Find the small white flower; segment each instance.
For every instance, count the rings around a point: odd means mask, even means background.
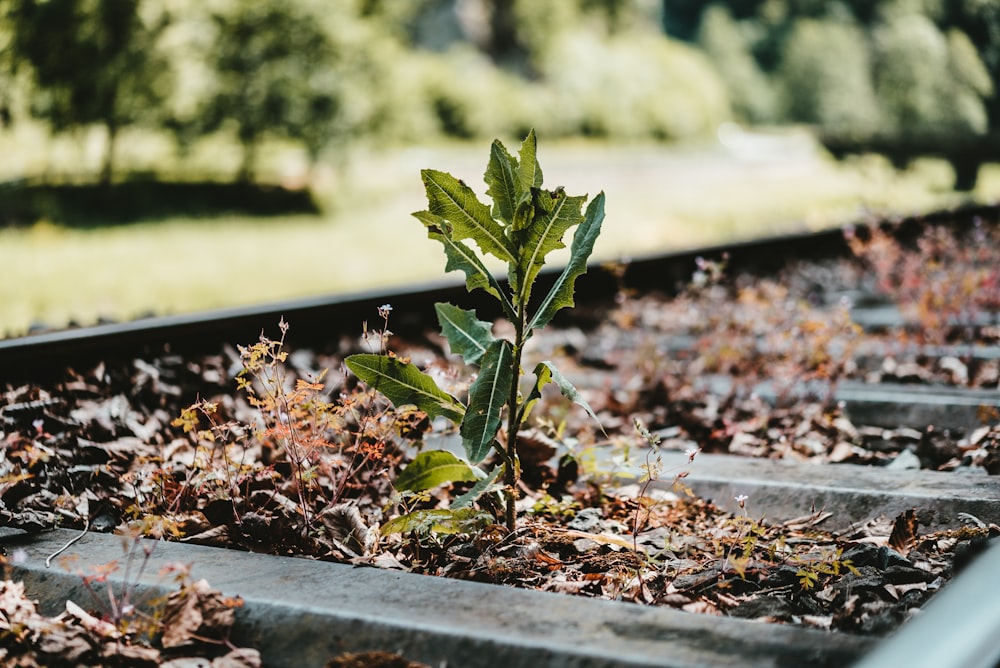
[[[739,504],[740,508],[745,508],[745,503],[749,498],[746,494],[741,494],[733,498]]]
[[[380,316],[384,319],[388,317],[389,313],[393,310],[391,304],[384,304],[378,307],[378,312]]]
[[[686,456],[687,456],[689,463],[693,461],[697,455],[701,452],[701,448],[690,448],[684,451]]]

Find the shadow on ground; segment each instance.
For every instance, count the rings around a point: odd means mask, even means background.
[[[290,190],[280,186],[248,183],[194,182],[162,181],[151,179],[136,179],[108,185],[90,184],[57,184],[22,181],[0,184],[0,226],[24,226],[43,220],[61,225],[83,227],[164,219],[174,217],[211,217],[228,214],[266,216],[319,213],[319,209],[308,190]]]

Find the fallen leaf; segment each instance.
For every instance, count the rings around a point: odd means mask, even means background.
[[[213,660],[211,664],[212,668],[260,668],[262,665],[262,661],[259,651],[254,649],[244,648],[242,649],[236,649],[223,656]]]
[[[112,624],[102,620],[92,615],[70,600],[67,600],[65,606],[67,614],[77,620],[85,630],[104,638],[111,638],[116,639],[121,637],[121,632]]]
[[[240,604],[239,600],[228,599],[216,590],[211,589],[206,581],[201,579],[171,594],[168,598],[162,621],[164,631],[161,642],[164,648],[174,648],[192,644],[200,638],[221,638],[234,622],[234,608]]]
[[[917,518],[915,509],[909,509],[900,514],[895,520],[888,541],[888,545],[905,557],[913,546],[915,541],[919,522]]]

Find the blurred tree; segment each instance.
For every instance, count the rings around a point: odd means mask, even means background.
[[[970,127],[977,132],[984,132],[989,125],[989,120],[985,100],[995,95],[995,89],[990,74],[969,37],[961,31],[953,28],[946,33],[947,40],[949,71],[951,75],[950,84],[954,91],[956,107],[967,107],[966,112],[958,114],[970,120]]]
[[[876,91],[890,131],[905,134],[919,134],[980,133],[986,131],[988,122],[983,98],[992,93],[992,88],[981,62],[965,35],[957,31],[947,38],[928,17],[919,13],[887,12],[887,19],[874,30]]]
[[[522,43],[520,42],[515,12],[515,0],[483,0],[490,19],[490,26],[485,50],[495,63],[518,67],[522,66],[525,61],[525,51]]]
[[[654,0],[569,0],[557,3],[546,3],[535,0],[469,0],[465,5],[480,5],[488,23],[485,38],[479,46],[495,63],[509,70],[533,77],[538,75],[538,65],[546,50],[561,34],[581,30],[596,31],[607,37],[637,31],[647,32],[651,26],[658,30],[662,22],[661,9]]]
[[[136,124],[157,124],[161,119],[161,104],[170,92],[172,81],[168,64],[156,48],[156,39],[168,23],[166,13],[151,17],[144,14],[141,0],[0,0],[0,15],[4,16],[13,35],[9,49],[10,68],[14,71],[25,68],[30,71],[33,87],[29,108],[31,114],[48,122],[54,131],[59,132],[93,124],[103,125],[108,136],[100,178],[103,183],[110,182],[113,172],[115,143],[122,128]]]
[[[406,45],[413,46],[419,41],[416,29],[420,15],[434,10],[436,6],[440,4],[440,0],[410,0],[403,2],[396,0],[357,0],[357,15],[364,20],[377,22],[385,32]]]
[[[920,15],[936,23],[943,18],[946,0],[881,0],[880,2],[874,3],[876,7],[874,14],[875,20],[884,22],[898,17],[910,15]]]
[[[227,124],[233,125],[243,150],[243,158],[238,177],[242,181],[254,181],[257,152],[261,139],[267,134],[299,140],[305,145],[311,159],[315,160],[327,142],[332,138],[343,102],[335,65],[340,55],[320,19],[303,4],[274,0],[232,4],[228,11],[213,14],[216,31],[206,58],[215,78],[200,118],[202,132],[211,132]]]
[[[766,123],[775,121],[776,105],[772,84],[759,67],[753,55],[749,41],[741,28],[724,6],[713,4],[707,8],[702,19],[698,41],[719,72],[726,86],[735,115],[741,120],[752,123]]]
[[[1000,3],[995,0],[948,0],[945,5],[942,25],[959,30],[967,35],[984,67],[991,81],[991,87],[995,92],[1000,82]],[[1000,127],[1000,95],[994,94],[984,101],[992,128]]]
[[[697,38],[704,11],[709,5],[702,0],[662,0],[662,29],[668,35],[680,40],[694,42]],[[734,10],[730,1],[721,3],[732,14]]]
[[[652,26],[662,29],[663,21],[663,6],[654,0],[580,0],[582,10],[585,16],[595,17],[604,27],[608,34],[612,35]]]
[[[608,37],[592,32],[581,31],[565,34],[554,40],[541,63],[541,80],[550,97],[550,103],[536,110],[537,126],[544,129],[550,123],[559,129],[554,134],[580,134],[624,140],[651,139],[669,141],[709,136],[731,116],[723,82],[702,52],[650,29]]]
[[[16,65],[12,57],[12,44],[14,37],[13,27],[5,12],[10,8],[0,3],[0,128],[10,125],[12,121],[16,82],[17,80]]]
[[[829,19],[799,19],[794,22],[792,30],[784,46],[778,72],[783,103],[787,116],[790,120],[816,124],[829,131],[866,134],[877,130],[879,114],[871,77],[872,69],[869,46],[863,31],[852,22]]]
[[[578,4],[574,2],[560,2],[556,3],[534,2],[530,0],[517,0],[514,6],[519,44],[524,48],[527,67],[532,76],[538,77],[543,67],[543,62],[562,36],[567,33],[578,32],[581,27],[581,13]]]

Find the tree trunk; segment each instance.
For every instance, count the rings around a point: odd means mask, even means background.
[[[522,57],[517,32],[517,25],[514,13],[512,0],[490,0],[488,4],[491,11],[491,21],[489,41],[486,49],[488,54],[495,63],[503,64],[518,60]]]
[[[257,148],[257,144],[256,137],[242,137],[241,142],[243,149],[243,160],[238,173],[238,182],[246,184],[252,184],[255,180],[255,167]]]
[[[111,184],[114,168],[114,157],[116,142],[118,135],[118,127],[116,123],[107,121],[106,125],[107,139],[106,150],[100,176],[100,185],[107,186]]]

